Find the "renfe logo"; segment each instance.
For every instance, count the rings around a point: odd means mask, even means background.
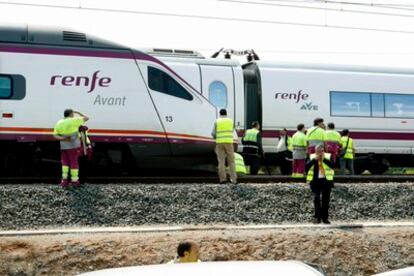
[[[296,93],[275,93],[275,99],[290,100],[295,100],[295,103],[297,103],[302,100],[305,101],[308,99],[309,95],[310,94],[305,93],[302,93],[302,90],[300,90]]]
[[[91,93],[95,89],[97,85],[101,87],[108,87],[111,82],[111,78],[107,77],[99,78],[98,76],[99,70],[95,72],[94,72],[91,78],[84,76],[66,76],[56,75],[52,76],[50,81],[50,85],[54,86],[56,83],[65,86],[80,86],[89,87],[89,89],[86,93]]]

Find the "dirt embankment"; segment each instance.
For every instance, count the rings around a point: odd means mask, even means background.
[[[391,229],[372,229],[347,231],[327,229],[320,230],[280,230],[240,231],[209,231],[179,232],[147,234],[103,234],[40,236],[15,238],[1,238],[0,243],[0,275],[73,275],[83,272],[113,267],[164,263],[172,259],[178,242],[190,238],[200,244],[202,261],[227,260],[277,260],[294,259],[321,265],[331,275],[369,275],[385,271],[414,265],[414,229],[407,228]]]

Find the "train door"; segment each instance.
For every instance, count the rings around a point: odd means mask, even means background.
[[[166,132],[172,153],[175,155],[179,155],[203,153],[212,151],[214,147],[214,141],[211,136],[212,127],[216,118],[216,108],[186,82],[177,75],[160,64],[148,63],[147,64],[141,63],[140,68],[145,79],[152,98],[155,104],[158,114]]]
[[[226,66],[200,65],[202,78],[202,93],[219,111],[222,107],[226,109],[229,117],[235,120],[235,116],[236,112],[234,102],[235,93],[234,86],[234,73],[232,67]]]
[[[259,122],[261,126],[263,126],[262,113],[262,93],[261,88],[260,73],[258,68],[255,63],[250,63],[243,66],[244,80],[245,116],[245,124],[247,129],[255,120]]]

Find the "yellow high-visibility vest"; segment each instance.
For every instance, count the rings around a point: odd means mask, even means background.
[[[292,140],[292,145],[293,149],[305,149],[306,147],[306,136],[303,132],[299,131],[298,131],[293,135]]]
[[[293,137],[287,136],[287,148],[289,151],[293,151],[293,147],[292,138]]]
[[[341,142],[342,150],[345,150],[345,155],[342,157],[345,159],[354,159],[353,144],[353,139],[348,136],[345,136],[341,137]],[[348,141],[349,138],[349,143]]]
[[[246,174],[247,173],[243,157],[239,154],[238,153],[234,153],[235,157],[235,165],[236,173],[242,174]]]
[[[255,128],[252,128],[247,130],[243,139],[243,141],[248,142],[258,142],[257,139],[257,135],[258,135],[260,131]]]
[[[334,177],[334,170],[329,167],[329,166],[322,162],[322,166],[323,166],[325,172],[325,176],[328,181],[333,181]],[[313,180],[314,172],[314,164],[309,170],[306,178],[306,182],[309,183]],[[329,160],[331,154],[325,153],[324,158],[325,159]],[[310,159],[312,160],[316,158],[316,154],[311,154]]]
[[[332,130],[328,130],[324,133],[326,133],[326,140],[330,142],[335,142],[339,144],[340,144],[341,140],[341,136],[338,131]]]
[[[315,146],[316,144],[320,144],[324,142],[326,139],[326,135],[325,130],[319,127],[320,126],[316,126],[309,129],[308,130],[306,136],[306,138],[310,146]]]
[[[218,118],[216,121],[216,143],[219,144],[232,144],[233,142],[233,131],[234,133],[233,124],[233,120],[229,118]]]
[[[54,135],[62,135],[60,136],[72,135],[79,132],[79,128],[83,123],[84,125],[84,119],[81,117],[69,117],[59,120],[56,124],[54,130]]]

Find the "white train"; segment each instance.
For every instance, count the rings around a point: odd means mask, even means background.
[[[315,117],[322,117],[328,122],[335,122],[338,129],[349,128],[361,160],[357,167],[380,173],[388,167],[386,160],[396,165],[407,165],[413,155],[414,91],[414,71],[394,69],[308,64],[272,63],[253,61],[245,64],[229,59],[205,58],[194,52],[157,49],[140,51],[95,38],[85,34],[61,29],[38,28],[24,25],[0,27],[0,130],[1,174],[52,174],[59,162],[58,144],[51,135],[55,122],[62,117],[64,109],[69,107],[84,112],[92,119],[88,123],[91,139],[95,144],[95,155],[91,171],[136,174],[148,169],[205,169],[212,168],[214,141],[211,137],[211,130],[219,108],[226,108],[240,134],[256,119],[263,125],[264,149],[269,160],[273,160],[279,130],[284,127],[293,132],[299,122],[310,126]]]
[[[289,261],[237,261],[215,262],[184,263],[178,264],[170,264],[152,265],[136,266],[108,269],[95,271],[79,274],[79,276],[131,276],[135,275],[150,276],[177,275],[187,276],[196,274],[201,276],[210,275],[222,276],[223,275],[231,275],[248,276],[253,274],[258,276],[279,275],[323,276],[327,275],[321,267],[315,265],[311,265],[298,261],[291,260]]]

